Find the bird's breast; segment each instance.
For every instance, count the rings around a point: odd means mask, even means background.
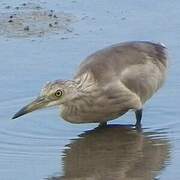
[[[70,106],[65,105],[61,106],[61,116],[63,119],[72,123],[89,123],[102,122],[110,120],[115,119],[127,112],[129,110],[121,108],[119,103],[111,103],[107,101],[107,99],[101,97],[101,99],[97,99],[94,101],[90,102],[84,101],[84,103],[79,103],[77,107],[77,105],[68,105]],[[103,99],[103,101],[100,100]]]

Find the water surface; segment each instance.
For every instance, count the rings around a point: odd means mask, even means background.
[[[40,5],[47,9],[53,9],[59,12],[70,14],[78,19],[71,26],[72,30],[67,32],[49,33],[40,37],[32,36],[20,37],[0,35],[0,131],[0,180],[17,180],[21,179],[32,180],[48,179],[77,180],[116,180],[120,179],[147,180],[156,179],[167,180],[180,178],[179,168],[180,164],[180,113],[179,109],[180,99],[179,90],[180,86],[179,69],[180,65],[179,56],[179,36],[180,24],[178,18],[180,14],[178,1],[171,2],[167,0],[159,1],[121,1],[117,0],[111,1],[106,0],[98,1],[84,1],[79,0],[71,1],[40,1]],[[107,128],[99,129],[96,124],[81,124],[77,125],[66,122],[59,117],[59,109],[48,109],[32,113],[15,120],[10,120],[14,113],[31,100],[38,94],[43,84],[47,81],[57,79],[71,79],[79,64],[85,57],[96,50],[112,44],[128,40],[147,40],[160,41],[167,45],[171,62],[167,81],[165,85],[144,107],[143,124],[142,132],[136,131],[133,127],[128,125],[135,123],[135,118],[132,112],[112,122]],[[3,7],[9,6],[15,7],[25,2],[24,1],[0,1],[0,11],[8,11]]]

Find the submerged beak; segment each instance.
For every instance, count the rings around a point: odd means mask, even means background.
[[[13,119],[17,118],[21,116],[36,110],[41,109],[45,107],[46,107],[46,106],[49,102],[49,100],[45,97],[41,96],[43,97],[39,97],[32,102],[27,105],[18,111],[12,118]]]

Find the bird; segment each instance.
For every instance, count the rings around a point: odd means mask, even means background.
[[[167,72],[169,59],[167,53],[167,49],[164,44],[148,41],[128,41],[126,42],[121,42],[101,49],[90,55],[81,63],[72,80],[62,80],[62,79],[49,82],[42,88],[39,96],[35,100],[24,107],[14,115],[12,119],[14,119],[33,111],[47,107],[56,106],[60,106],[60,115],[65,120],[72,123],[99,123],[99,126],[106,126],[107,122],[118,118],[130,111],[135,113],[136,122],[134,127],[141,127],[143,108],[146,102],[161,88],[165,81]]]

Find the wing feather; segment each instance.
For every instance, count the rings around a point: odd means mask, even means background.
[[[116,80],[120,80],[128,88],[135,93],[139,95],[143,102],[145,101],[160,87],[164,81],[167,67],[167,57],[166,48],[161,44],[149,42],[141,41],[130,42],[120,43],[106,48],[98,51],[86,58],[81,64],[78,71],[75,76],[75,79],[81,76],[85,73],[90,72],[98,84],[102,86],[108,83]]]

